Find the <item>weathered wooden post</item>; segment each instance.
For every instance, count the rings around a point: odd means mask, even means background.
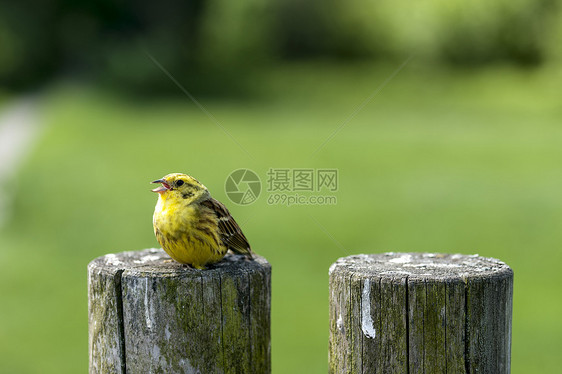
[[[513,272],[506,264],[496,259],[475,256],[422,253],[385,253],[381,254],[351,256],[340,259],[330,267],[330,332],[329,361],[331,373],[510,373],[510,362],[513,282]]]
[[[89,372],[94,373],[266,373],[271,372],[270,355],[270,283],[271,267],[263,257],[257,256],[255,261],[248,261],[241,256],[227,255],[224,260],[209,269],[202,271],[184,267],[173,261],[159,248],[111,254],[93,260],[88,267],[89,307]]]

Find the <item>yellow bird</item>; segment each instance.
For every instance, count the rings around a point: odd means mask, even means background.
[[[151,190],[159,194],[153,217],[154,232],[159,243],[169,256],[179,263],[186,264],[198,269],[204,269],[206,265],[218,262],[224,257],[229,249],[236,253],[245,255],[251,259],[252,253],[249,243],[239,226],[224,205],[220,202],[212,198],[207,188],[194,178],[188,175],[179,173],[172,173],[152,182],[162,184],[157,188]]]

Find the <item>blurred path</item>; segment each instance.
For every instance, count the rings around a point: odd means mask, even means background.
[[[9,214],[9,210],[11,203],[12,188],[9,186],[22,161],[29,152],[35,140],[39,134],[40,126],[40,122],[38,110],[38,100],[33,97],[26,97],[7,104],[0,109],[0,228]]]

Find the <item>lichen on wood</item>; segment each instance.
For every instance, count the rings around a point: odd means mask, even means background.
[[[340,259],[330,267],[330,328],[329,365],[331,373],[473,373],[479,372],[509,373],[510,363],[513,273],[509,267],[499,260],[477,256],[424,253],[386,253],[382,254],[350,256]]]
[[[255,261],[249,261],[242,256],[229,255],[221,262],[206,270],[194,270],[172,261],[161,249],[148,250],[106,255],[92,261],[88,266],[89,282],[90,373],[110,373],[141,372],[164,373],[265,373],[271,372],[270,355],[270,297],[271,267],[264,258],[257,255]]]

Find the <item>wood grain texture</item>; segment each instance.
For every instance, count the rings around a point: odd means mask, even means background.
[[[330,267],[330,326],[329,367],[331,373],[510,373],[510,366],[513,271],[499,260],[477,256],[424,253],[384,253],[382,254],[349,256],[339,260]]]
[[[141,251],[111,254],[93,260],[88,266],[89,284],[89,337],[90,373],[271,373],[270,350],[270,315],[271,267],[264,258],[256,256],[255,261],[248,261],[242,256],[227,255],[224,260],[207,270],[194,270],[172,261],[161,249],[149,249]]]

